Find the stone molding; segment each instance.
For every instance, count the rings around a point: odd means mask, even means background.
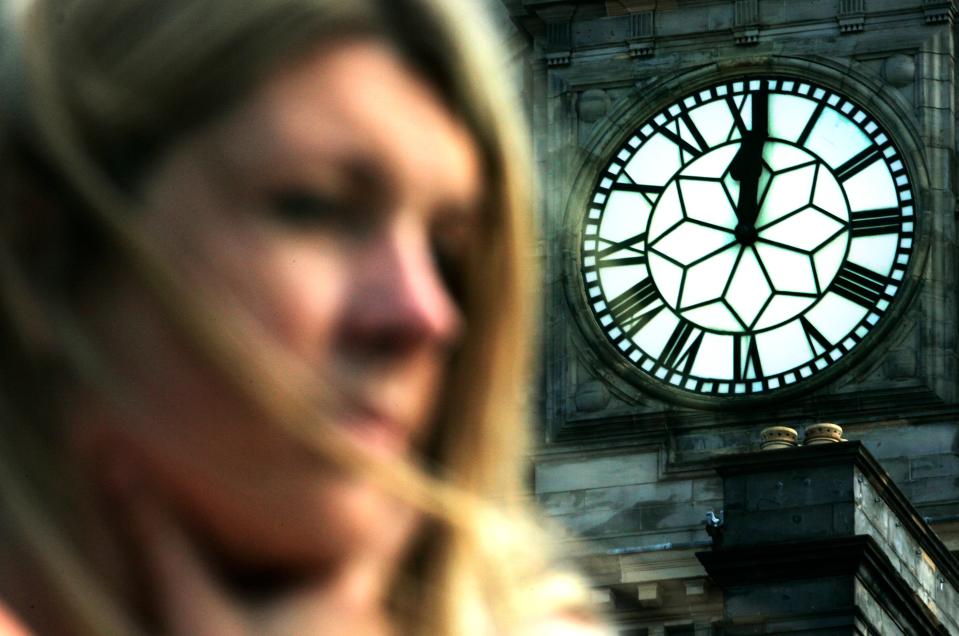
[[[947,23],[951,25],[954,21],[956,13],[956,9],[955,0],[923,0],[923,13],[927,24],[940,24]]]
[[[653,55],[655,47],[655,15],[654,11],[643,11],[629,14],[629,39],[627,43],[630,57],[643,57]]]
[[[840,0],[837,20],[839,25],[840,33],[844,34],[861,32],[864,30],[865,16],[865,0]]]
[[[758,43],[759,39],[759,4],[758,0],[734,0],[734,26],[733,31],[734,39],[737,45],[753,45]]]
[[[544,8],[538,11],[537,15],[545,24],[545,60],[548,66],[553,67],[569,65],[572,54],[572,19],[576,8],[568,4]]]

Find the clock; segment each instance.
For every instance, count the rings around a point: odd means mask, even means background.
[[[596,326],[632,376],[669,393],[727,402],[764,395],[783,395],[813,384],[866,345],[900,296],[914,246],[917,222],[913,186],[901,151],[877,118],[847,96],[811,82],[783,77],[747,77],[713,85],[686,95],[640,124],[604,166],[583,215],[580,260],[582,293]]]

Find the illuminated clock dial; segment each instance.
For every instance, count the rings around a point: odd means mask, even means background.
[[[843,95],[806,81],[767,77],[724,82],[686,96],[640,125],[604,168],[587,208],[582,237],[582,283],[593,317],[617,352],[651,381],[699,395],[735,397],[767,394],[798,384],[832,366],[858,346],[883,319],[901,288],[913,249],[916,222],[912,185],[900,151],[873,116]]]

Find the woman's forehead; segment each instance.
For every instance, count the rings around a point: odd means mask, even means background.
[[[461,200],[475,200],[480,196],[481,178],[479,151],[470,131],[452,114],[431,86],[410,70],[389,47],[371,40],[358,40],[323,49],[280,70],[218,128],[217,142],[226,158],[236,169],[258,173],[287,172],[302,178],[327,178],[332,163],[360,176],[375,176],[398,182],[392,185],[426,186],[435,193]]]

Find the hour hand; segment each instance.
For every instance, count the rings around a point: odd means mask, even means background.
[[[762,145],[744,142],[731,167],[731,174],[740,184],[738,201],[735,209],[739,225],[745,227],[752,227],[758,215],[758,190],[762,169],[761,157]]]

